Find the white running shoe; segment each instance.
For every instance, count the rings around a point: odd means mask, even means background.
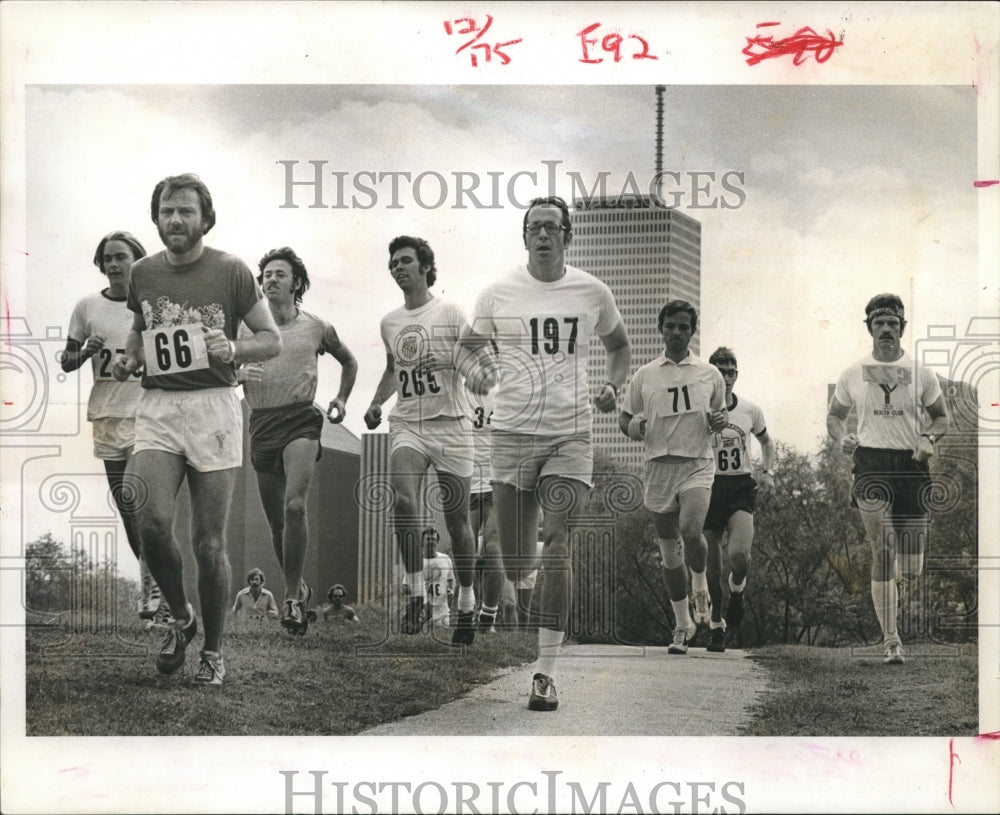
[[[160,590],[147,567],[145,561],[140,561],[141,596],[137,604],[138,615],[142,619],[153,619],[158,611],[161,600]]]
[[[694,608],[693,619],[696,624],[709,623],[711,618],[711,602],[709,594],[706,589],[692,589],[692,603]]]
[[[199,653],[200,661],[199,668],[195,676],[195,683],[202,685],[221,685],[226,673],[223,656],[220,652],[215,652],[203,650]]]
[[[696,624],[692,622],[688,628],[683,628],[679,626],[674,629],[672,642],[668,649],[668,654],[685,655],[688,651],[688,643],[694,636],[697,630]]]
[[[902,646],[899,639],[886,644],[884,664],[905,664]]]

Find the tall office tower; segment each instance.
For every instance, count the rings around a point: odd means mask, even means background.
[[[690,301],[701,315],[700,298],[701,223],[677,210],[656,206],[650,197],[626,195],[615,197],[593,197],[574,200],[572,213],[573,237],[566,254],[566,262],[590,273],[610,286],[620,309],[632,346],[632,364],[626,390],[633,371],[663,352],[663,341],[656,324],[659,311],[667,301],[680,298]],[[600,414],[595,412],[594,443],[618,463],[630,466],[641,465],[643,460],[641,444],[625,437],[617,427],[617,414]],[[606,354],[595,339],[588,374],[593,387],[600,385],[606,379]],[[699,354],[699,336],[696,332],[691,343],[691,352]]]

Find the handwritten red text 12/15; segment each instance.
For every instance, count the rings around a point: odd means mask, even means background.
[[[503,49],[522,42],[522,37],[502,42],[491,43],[479,41],[491,27],[494,18],[490,15],[486,15],[486,24],[480,27],[474,18],[468,17],[443,22],[447,36],[457,34],[463,36],[475,34],[473,38],[465,42],[455,51],[456,55],[468,48],[472,67],[479,67],[479,60],[476,51],[480,49],[485,62],[490,62],[494,54],[499,58],[502,65],[510,64],[511,58]]]

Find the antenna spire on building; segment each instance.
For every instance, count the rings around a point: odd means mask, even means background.
[[[665,89],[664,85],[655,86],[657,99],[656,110],[655,166],[657,186],[657,196],[658,200],[662,200],[663,143],[663,96]]]

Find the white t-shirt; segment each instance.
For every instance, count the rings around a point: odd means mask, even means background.
[[[141,394],[141,375],[134,375],[124,382],[119,382],[111,375],[111,366],[116,355],[125,353],[126,340],[133,324],[134,314],[127,308],[126,299],[116,300],[110,298],[102,292],[86,296],[77,303],[72,313],[68,331],[68,338],[76,341],[82,346],[90,336],[101,335],[105,340],[105,346],[90,358],[94,383],[89,396],[87,412],[88,422],[104,418],[133,418]]]
[[[622,320],[612,293],[606,284],[586,272],[566,265],[564,275],[556,281],[546,282],[534,278],[523,263],[483,290],[478,297],[472,316],[473,330],[478,334],[494,338],[499,348],[499,379],[492,423],[495,429],[538,435],[561,436],[589,430],[593,421],[587,367],[592,337],[609,335]]]
[[[907,450],[915,449],[919,435],[929,423],[925,408],[942,396],[940,384],[934,372],[916,363],[905,351],[900,359],[892,363],[881,362],[869,355],[846,369],[838,379],[834,395],[839,404],[857,408],[859,444],[866,447]]]
[[[492,488],[491,440],[490,436],[494,406],[495,388],[486,394],[467,393],[470,409],[469,419],[471,424],[475,451],[474,468],[470,492],[474,494],[490,492]]]
[[[667,455],[689,458],[713,458],[707,413],[723,409],[725,401],[725,383],[718,369],[689,353],[680,363],[673,362],[663,354],[639,368],[631,380],[626,398],[627,412],[646,419],[645,443],[647,460]]]
[[[762,411],[757,405],[733,393],[734,404],[728,411],[729,422],[723,430],[712,434],[712,446],[715,457],[716,475],[734,476],[752,473],[751,457],[751,434],[759,437],[767,429]]]
[[[427,601],[433,609],[442,605],[446,607],[448,603],[447,590],[449,581],[454,582],[454,572],[451,558],[446,553],[436,553],[434,558],[424,559],[424,579]]]
[[[441,416],[458,417],[467,415],[469,410],[461,377],[453,367],[418,374],[414,369],[416,362],[426,351],[433,351],[437,356],[454,359],[454,352],[457,341],[468,326],[468,318],[459,306],[445,298],[435,297],[418,309],[408,310],[403,305],[383,317],[380,328],[386,352],[393,357],[396,393],[397,399],[388,418],[417,422]]]

